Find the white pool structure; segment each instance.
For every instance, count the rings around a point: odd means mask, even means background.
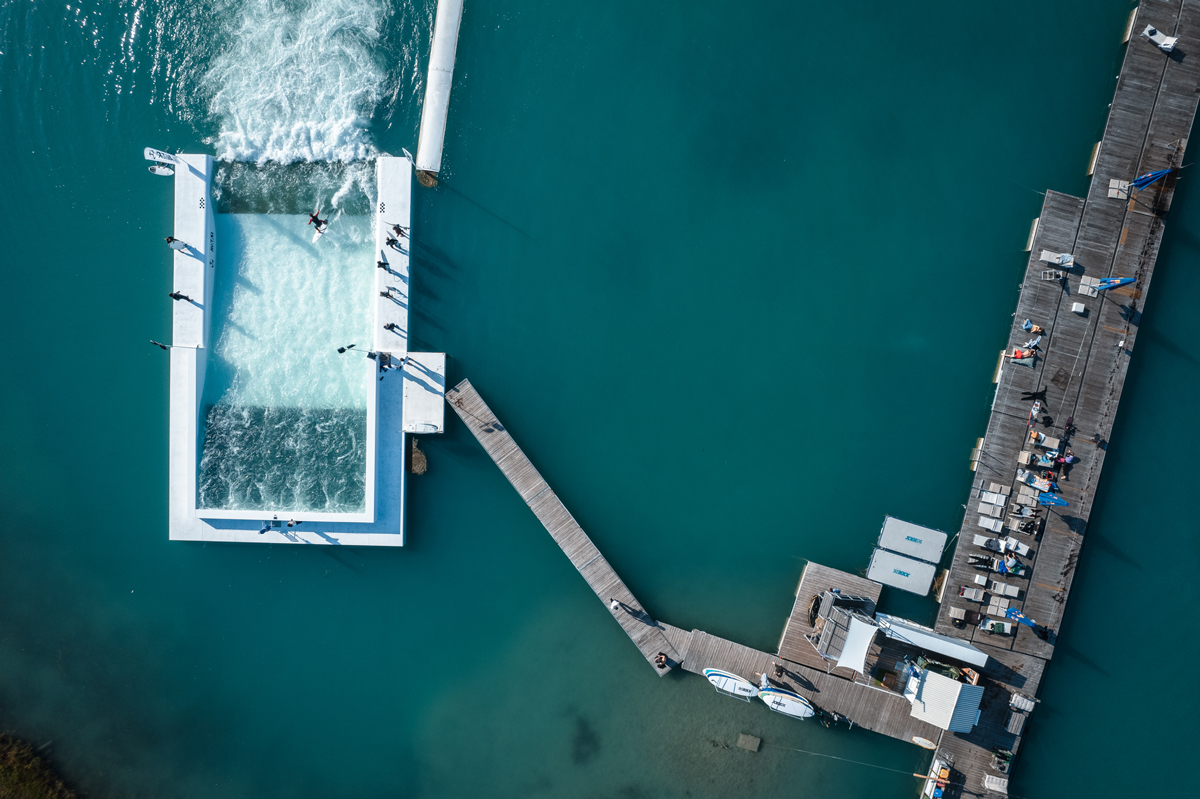
[[[410,226],[411,168],[406,158],[381,157],[376,161],[377,197],[370,215],[333,215],[327,231],[315,244],[305,215],[216,214],[211,194],[214,160],[208,155],[180,155],[175,174],[175,237],[189,246],[174,253],[174,289],[191,299],[173,302],[173,335],[170,356],[169,535],[172,540],[401,546],[405,538],[406,456],[409,435],[444,430],[445,354],[408,352],[410,267],[408,240],[398,248],[385,246],[392,225]],[[387,358],[404,368],[380,370]]]

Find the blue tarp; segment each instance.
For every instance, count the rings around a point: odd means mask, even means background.
[[[1168,169],[1148,173],[1135,179],[1131,182],[1131,186],[1136,189],[1141,190],[1172,173],[1172,170]]]
[[[1007,609],[1006,614],[1007,618],[1030,627],[1032,628],[1036,628],[1036,624],[1022,613],[1019,609],[1011,607]]]

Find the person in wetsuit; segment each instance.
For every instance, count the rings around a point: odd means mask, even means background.
[[[319,208],[318,211],[311,214],[308,224],[313,224],[318,231],[323,230],[327,224],[327,220],[323,220],[319,218]]]

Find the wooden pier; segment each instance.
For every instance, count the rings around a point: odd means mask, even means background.
[[[1007,352],[1036,337],[1021,327],[1025,319],[1046,329],[1033,367],[1004,363],[972,487],[935,630],[968,639],[1029,681],[1023,692],[1032,696],[1054,648],[1096,494],[1114,420],[1138,330],[1175,186],[1174,175],[1139,192],[1123,191],[1111,182],[1180,166],[1196,112],[1200,78],[1200,0],[1145,0],[1138,8],[1086,199],[1048,191],[1037,225]],[[1029,441],[1031,431],[1062,439],[1067,419],[1072,419],[1077,432],[1063,443],[1080,459],[1057,483],[1068,506],[1044,509],[1033,535],[1005,531],[1033,550],[1028,557],[1017,558],[1029,571],[1021,576],[986,574],[988,589],[997,578],[1019,590],[1009,604],[1049,631],[1041,638],[1028,626],[1015,625],[1015,635],[987,634],[976,625],[954,626],[950,610],[981,611],[983,606],[958,598],[959,586],[975,587],[980,571],[969,564],[967,556],[984,552],[973,544],[976,534],[996,535],[980,526],[979,495],[995,483],[1011,491],[1008,510],[1019,500],[1018,459],[1023,451],[1044,452]],[[970,734],[945,733],[938,754],[954,756],[954,781],[964,784],[946,796],[981,792],[983,775],[1001,776],[990,764],[993,747],[1017,752],[1021,736],[996,720],[978,725]],[[1163,53],[1139,33],[1149,24],[1179,40],[1174,54]],[[1132,277],[1137,281],[1120,289],[1096,292],[1086,284],[1108,277]],[[1056,266],[1039,260],[1041,250],[1075,255],[1071,266]],[[1045,391],[1036,419],[1030,419],[1033,397]],[[1064,270],[1063,279],[1045,279],[1044,271]],[[1037,508],[1036,497],[1024,502]]]
[[[445,395],[446,399],[543,525],[649,663],[653,664],[659,652],[667,655],[668,665],[665,669],[654,668],[661,675],[680,663],[681,658],[665,635],[662,626],[649,615],[633,595],[481,398],[469,381],[464,380]]]
[[[1030,237],[1030,254],[1007,351],[1037,337],[1021,327],[1026,318],[1046,331],[1032,367],[1004,360],[986,433],[975,457],[975,478],[935,627],[936,632],[969,640],[989,657],[979,673],[984,692],[978,720],[970,733],[950,733],[913,717],[902,691],[903,659],[919,653],[892,639],[873,642],[862,675],[831,666],[810,644],[809,609],[814,595],[831,588],[876,601],[882,588],[876,583],[817,564],[807,564],[775,656],[697,630],[687,631],[655,620],[643,609],[467,380],[445,397],[649,662],[662,651],[673,667],[700,674],[707,668],[721,668],[756,683],[763,674],[845,721],[903,740],[927,739],[937,744],[937,758],[951,765],[946,797],[1005,795],[1003,791],[985,789],[984,779],[1008,776],[995,766],[994,751],[1018,752],[1029,713],[1009,707],[1014,696],[1035,697],[1054,648],[1097,489],[1112,427],[1175,187],[1174,175],[1132,195],[1113,184],[1153,171],[1180,167],[1200,95],[1200,0],[1145,0],[1137,9],[1105,132],[1091,159],[1092,179],[1086,199],[1049,191]],[[1065,443],[1081,460],[1057,483],[1068,506],[1044,510],[1032,535],[1005,530],[1032,551],[1018,559],[1027,569],[1020,577],[982,572],[968,564],[968,555],[986,553],[974,544],[975,534],[997,535],[979,524],[981,492],[1010,492],[1006,513],[1018,502],[1022,486],[1015,480],[1022,452],[1031,450],[1029,431],[1061,438],[1068,418],[1078,431]],[[987,606],[958,598],[959,586],[979,587],[996,597],[996,579],[1016,590],[1002,599],[1044,628],[1042,636],[1019,624],[1012,635],[989,633],[951,617],[951,610],[983,613]],[[1163,53],[1139,33],[1148,24],[1179,40],[1174,54]],[[1096,293],[1088,284],[1107,277],[1132,277],[1133,285]],[[1060,266],[1040,261],[1041,250],[1074,255],[1073,264]],[[1039,414],[1030,419],[1033,397],[1044,391]]]

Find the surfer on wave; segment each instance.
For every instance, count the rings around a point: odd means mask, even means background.
[[[317,211],[310,215],[308,224],[314,225],[318,231],[323,231],[327,224],[328,220],[323,220],[319,218],[319,208]]]

